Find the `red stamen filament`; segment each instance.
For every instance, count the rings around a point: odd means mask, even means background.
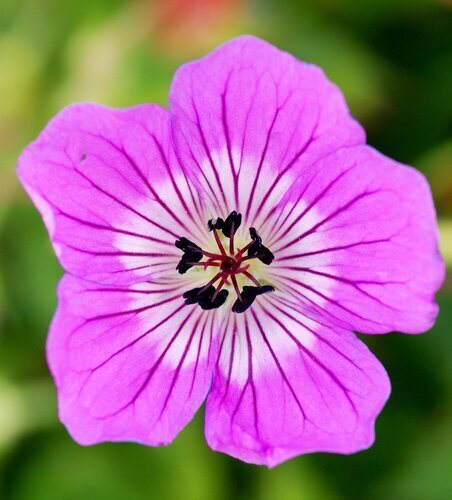
[[[244,267],[238,268],[235,272],[234,270],[234,274],[237,274],[242,273],[247,269],[249,268],[249,265],[245,265]]]
[[[221,289],[225,283],[227,281],[228,277],[227,275],[223,275],[221,280],[219,284],[212,297],[212,302],[214,301],[218,294]]]
[[[204,291],[216,282],[221,276],[222,278],[222,273],[217,273],[205,286],[201,288],[201,290],[197,293],[201,293]]]
[[[222,259],[223,259],[223,256],[216,254],[204,251],[203,249],[201,252],[204,256],[209,257],[215,260]]]
[[[242,299],[238,285],[236,279],[234,275],[231,275],[230,277],[234,287],[236,293],[239,300],[242,301]]]
[[[253,240],[252,240],[245,246],[241,249],[239,249],[235,257],[237,258],[241,258],[239,257],[253,244]],[[255,258],[253,257],[246,257],[243,259],[242,260],[246,259]]]
[[[208,261],[204,262],[189,262],[188,264],[191,266],[201,266],[205,268],[213,266],[218,267],[222,266],[220,262],[212,262],[213,259],[209,259]]]
[[[232,222],[231,227],[230,244],[229,248],[231,256],[232,255],[234,255],[234,232],[235,234],[234,222]]]
[[[213,229],[214,236],[218,247],[220,251],[223,256],[226,256],[226,252],[220,239],[216,229]]]
[[[257,287],[261,287],[262,286],[259,282],[255,277],[245,270],[242,270],[243,274],[251,280]]]
[[[241,259],[243,261],[254,259],[258,257],[256,256],[247,256]]]

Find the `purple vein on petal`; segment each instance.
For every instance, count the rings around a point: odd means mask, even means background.
[[[311,256],[345,250],[362,246],[384,243],[390,243],[392,238],[398,234],[386,238],[371,240],[356,242],[344,245],[339,245],[331,247],[324,248],[319,250],[314,250],[306,252],[296,254],[288,255],[284,255],[278,258],[278,261],[282,261],[296,259],[300,259]]]
[[[74,165],[74,170],[94,188],[106,196],[144,220],[165,232],[173,236],[177,237],[176,233],[173,232],[146,216],[144,214],[130,206],[126,203],[114,195],[100,187],[85,174],[82,172]],[[172,243],[164,240],[153,238],[154,241],[164,244],[168,245],[172,245]]]
[[[356,168],[355,164],[343,171],[325,186],[321,191],[306,207],[302,212],[288,227],[284,227],[285,223],[292,212],[291,211],[288,215],[280,225],[273,235],[273,240],[276,240],[282,228],[284,228],[285,235],[287,234],[315,207],[326,195],[336,184],[350,172]],[[311,184],[315,177],[314,176],[307,185],[305,190],[300,193],[295,204],[299,202],[304,194],[306,190]],[[319,174],[318,170],[315,175]]]
[[[269,129],[266,134],[266,139],[262,153],[259,162],[255,178],[254,178],[252,187],[250,195],[248,199],[247,207],[245,213],[245,217],[249,218],[251,206],[254,198],[255,193],[260,177],[263,165],[265,161],[268,149],[272,136],[272,132],[277,120],[279,114],[286,105],[291,98],[295,90],[292,90],[287,96],[284,100],[282,104],[278,107],[276,109],[271,123]],[[277,87],[275,83],[276,89]]]
[[[82,219],[66,212],[52,202],[45,196],[41,193],[41,197],[59,214],[69,219],[86,226],[101,230],[110,231],[114,233],[122,234],[139,238],[151,241],[156,241],[156,238],[131,231],[117,228],[100,224]],[[177,234],[172,232],[168,230],[168,232],[173,235],[177,238]],[[157,239],[157,243],[161,241]]]
[[[224,330],[223,337],[221,342],[219,354],[219,359],[223,354],[223,348],[226,338],[230,337],[231,341],[231,346],[228,367],[228,371],[226,379],[226,386],[220,405],[223,403],[227,396],[230,387],[234,360],[235,354],[235,345],[236,341],[237,331],[236,317],[234,316],[232,320],[234,324],[232,327],[232,331],[229,330],[229,326],[230,322],[229,319],[232,315],[228,315],[228,321]]]
[[[279,360],[270,343],[260,322],[257,317],[257,316],[253,309],[251,312],[255,321],[257,325],[263,340],[278,370],[283,380],[287,386],[295,401],[303,417],[302,422],[303,426],[306,419],[306,415],[305,410],[295,391],[290,382]]]
[[[224,206],[227,212],[229,210],[227,200],[221,183],[217,169],[211,155],[204,132],[202,127],[200,118],[199,113],[193,98],[191,100],[192,105],[196,118],[196,124],[199,130],[200,135],[202,144],[207,158],[212,171],[223,199]]]
[[[77,247],[72,245],[66,244],[67,247],[79,252],[94,256],[104,257],[111,256],[132,256],[157,257],[173,257],[177,259],[178,256],[176,254],[164,253],[140,252],[132,251],[123,251],[119,250],[115,251],[93,251]],[[148,267],[152,267],[153,264],[149,262]]]
[[[257,415],[256,398],[256,394],[254,384],[252,377],[253,376],[252,359],[252,348],[249,336],[248,320],[246,316],[244,319],[246,336],[247,356],[248,371],[247,375],[247,379],[243,387],[241,388],[240,395],[232,412],[230,422],[230,426],[232,430],[233,424],[242,403],[246,391],[250,386],[251,390],[253,399],[253,409],[254,425],[257,436],[259,432],[257,425]]]
[[[126,315],[131,315],[129,314],[135,315],[174,301],[180,299],[179,295],[175,295],[175,296],[163,299],[162,301],[155,303],[146,305],[138,308],[130,309],[123,311],[117,311],[100,315],[94,316],[86,319],[87,324],[89,322],[102,320],[110,318],[119,317]]]
[[[162,407],[159,415],[158,420],[160,420],[163,414],[166,409],[173,390],[178,379],[181,370],[191,346],[193,340],[195,336],[200,322],[203,316],[203,311],[197,318],[191,332],[188,340],[185,346],[181,357],[176,367],[173,371],[173,377]],[[196,374],[196,366],[194,371]],[[203,335],[200,333],[200,338]]]
[[[384,281],[366,280],[353,280],[323,272],[317,271],[311,268],[292,266],[279,266],[274,269],[285,269],[304,272],[327,278],[351,286],[367,297],[375,301],[379,304],[392,310],[399,311],[398,309],[385,303],[376,297],[362,289],[359,285],[367,285],[384,286],[398,284],[406,284],[408,281],[392,281],[388,280]]]
[[[103,140],[108,143],[111,147],[117,151],[124,157],[135,172],[153,196],[154,198],[171,217],[188,232],[191,233],[190,229],[186,225],[163,200],[162,200],[143,173],[134,160],[123,147],[118,146],[108,138],[101,135],[96,134],[92,133],[87,133],[87,134],[97,138]]]
[[[276,314],[285,316],[295,322],[303,328],[310,332],[316,339],[328,347],[356,368],[364,376],[372,383],[374,383],[367,373],[347,355],[336,347],[331,342],[326,339],[317,331],[307,325],[299,319],[298,319],[292,314],[287,311],[288,308],[303,317],[303,313],[288,302],[283,300],[278,300],[279,303],[284,305],[284,308],[273,303],[269,300],[267,300],[267,307],[272,307],[277,310]],[[270,314],[269,309],[262,308],[266,315]],[[322,326],[325,326],[313,318],[309,318],[313,321]]]
[[[193,202],[196,212],[194,213],[189,207],[179,188],[174,176],[172,169],[169,164],[168,160],[165,155],[160,144],[154,134],[150,134],[158,150],[164,165],[173,185],[173,189],[177,196],[180,202],[184,208],[185,212],[189,216],[191,220],[202,233],[204,229],[204,225],[200,224],[201,220],[199,216],[200,210],[194,197],[193,192],[189,183],[186,176],[185,170],[181,168],[182,172]]]
[[[199,335],[198,334],[199,340],[196,352],[197,352],[194,366],[192,379],[189,392],[189,397],[191,396],[195,385],[195,381],[198,370],[198,367],[204,341],[206,338],[205,332],[209,319],[211,319],[211,324],[213,320],[213,315],[205,314],[205,320]],[[212,340],[212,334],[209,340],[209,351],[211,346]],[[209,355],[208,357],[208,363],[209,361]]]
[[[352,315],[364,321],[373,323],[377,325],[384,326],[385,324],[361,315],[354,311],[346,307],[337,300],[333,299],[322,293],[316,289],[300,281],[293,278],[287,277],[282,277],[285,281],[289,281],[297,285],[297,288],[290,287],[296,295],[308,300],[319,307],[319,305],[310,299],[299,291],[298,287],[301,287],[310,291],[324,300]],[[336,316],[335,318],[339,320]],[[330,314],[332,313],[328,311]]]
[[[346,398],[350,404],[356,415],[357,413],[356,407],[350,396],[351,391],[345,387],[342,383],[332,371],[326,366],[309,350],[293,335],[283,322],[278,319],[278,318],[268,311],[264,311],[266,315],[272,319],[301,351],[315,364],[323,370],[341,390]],[[264,333],[261,326],[260,327],[262,335]],[[270,346],[270,345],[267,339],[266,343]],[[274,355],[277,359],[275,353]]]
[[[318,117],[312,129],[310,136],[306,142],[282,170],[278,172],[277,176],[276,176],[267,192],[265,197],[263,197],[256,211],[256,214],[262,212],[265,205],[270,198],[274,190],[284,177],[307,150],[317,139],[314,135],[316,133],[318,125]],[[269,216],[273,209],[270,209],[267,214],[265,220],[267,220]],[[300,111],[299,118],[302,116]]]
[[[99,419],[104,419],[109,417],[116,416],[127,408],[135,403],[144,391],[152,379],[155,372],[158,368],[171,347],[183,329],[184,325],[193,313],[195,310],[191,310],[180,324],[174,335],[173,335],[165,348],[158,358],[149,370],[147,370],[147,375],[144,381],[140,386],[133,397],[124,405],[114,412],[108,415],[104,415]],[[112,355],[100,365],[99,365],[91,371],[93,372],[108,362],[115,356],[127,349],[143,338],[162,323],[160,323],[140,336],[123,348]]]
[[[223,211],[223,203],[219,199],[217,195],[217,191],[212,186],[202,167],[199,163],[196,157],[192,151],[187,139],[185,135],[182,135],[188,147],[188,151],[191,159],[196,166],[198,171],[204,180],[203,183],[200,183],[200,186],[204,188],[204,191],[215,209],[220,213]],[[175,149],[176,155],[180,164],[183,165],[183,160],[180,156],[178,149]],[[209,188],[209,192],[205,188],[206,184]]]
[[[253,358],[252,343],[251,341],[249,327],[247,318],[245,316],[245,326],[246,338],[248,353],[248,380],[249,380],[253,398],[253,414],[255,431],[257,436],[259,437],[259,428],[258,424],[259,420],[258,418],[257,399],[257,393],[253,373]]]
[[[230,135],[227,117],[226,106],[226,97],[228,93],[231,75],[232,75],[232,71],[228,73],[226,80],[224,92],[221,93],[221,114],[223,129],[225,135],[227,152],[231,174],[233,178],[234,188],[234,201],[237,208],[239,205],[239,196],[238,179],[238,175],[235,169],[232,152]]]
[[[338,208],[333,212],[322,220],[317,223],[308,230],[297,236],[287,243],[275,250],[276,252],[281,251],[286,249],[310,235],[314,233],[321,227],[339,215],[347,211],[354,205],[360,201],[368,197],[380,194],[383,190],[373,190],[371,191],[367,191],[356,196],[348,202]]]

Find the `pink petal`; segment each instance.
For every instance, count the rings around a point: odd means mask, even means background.
[[[170,137],[169,116],[166,110],[157,106],[146,105],[124,110],[115,110],[92,104],[81,104],[67,107],[53,119],[35,142],[26,149],[19,160],[19,174],[21,181],[43,216],[56,252],[65,268],[77,276],[110,283],[133,283],[174,268],[180,256],[173,242],[182,235],[200,239],[205,232],[199,226],[196,205],[196,196],[174,158]]]
[[[207,402],[206,413],[206,438],[212,448],[248,462],[272,467],[296,455],[321,451],[349,454],[368,448],[374,442],[374,421],[390,394],[389,380],[382,366],[366,347],[353,333],[329,327],[307,317],[297,305],[283,299],[265,297],[260,307],[254,308],[250,314],[238,315],[230,322],[221,342],[220,361]]]
[[[346,328],[366,333],[383,333],[395,330],[411,333],[419,333],[429,329],[434,323],[438,310],[433,298],[444,278],[444,264],[439,253],[435,212],[428,184],[422,174],[411,168],[400,164],[366,146],[342,149],[307,169],[277,208],[278,217],[269,217],[265,228],[268,244],[277,258],[269,270],[275,285],[283,292],[322,312],[327,319]]]
[[[211,382],[212,373],[218,354],[218,340],[213,315],[194,307],[186,308],[181,297],[180,284],[170,287],[164,282],[144,283],[123,287],[98,285],[66,275],[59,285],[59,306],[51,327],[47,347],[48,361],[58,389],[59,409],[60,418],[76,441],[85,445],[106,441],[130,440],[150,445],[168,444],[190,420],[205,398]]]
[[[263,206],[273,206],[298,176],[301,168],[341,147],[364,143],[364,132],[350,115],[341,93],[316,66],[301,62],[265,42],[251,36],[244,36],[229,42],[199,61],[185,65],[176,72],[170,95],[170,106],[176,151],[189,175],[200,183],[217,214],[223,216],[235,209],[244,213],[244,226],[256,218]]]

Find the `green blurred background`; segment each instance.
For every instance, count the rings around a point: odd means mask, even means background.
[[[44,352],[46,331],[56,303],[55,288],[61,274],[39,216],[19,186],[14,172],[17,155],[60,108],[74,101],[97,101],[114,106],[129,106],[143,102],[165,103],[173,72],[182,62],[202,55],[230,37],[246,32],[256,34],[308,61],[316,63],[343,89],[353,113],[366,127],[370,143],[388,155],[420,168],[430,180],[439,215],[442,249],[450,270],[452,257],[452,0],[307,0],[303,1],[185,0],[124,1],[117,0],[1,0],[0,21],[0,498],[29,500],[104,499],[200,499],[384,499],[431,500],[452,498],[452,280],[450,274],[438,298],[442,310],[433,331],[421,336],[390,335],[364,339],[389,370],[394,393],[377,423],[377,440],[372,449],[350,457],[321,454],[299,457],[273,470],[247,465],[209,450],[203,440],[202,411],[169,448],[154,449],[132,444],[106,444],[85,448],[75,445],[56,418],[55,390],[46,368]]]

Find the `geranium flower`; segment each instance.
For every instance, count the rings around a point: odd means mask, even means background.
[[[444,266],[438,251],[435,213],[428,185],[420,172],[395,162],[366,145],[363,129],[350,115],[341,93],[317,67],[302,62],[253,37],[244,36],[227,43],[203,59],[178,69],[170,92],[170,110],[148,104],[118,111],[94,104],[76,104],[63,110],[24,152],[19,161],[19,177],[43,217],[58,258],[67,272],[58,288],[59,305],[51,325],[47,348],[48,361],[58,389],[60,418],[76,441],[85,445],[106,441],[134,441],[153,446],[170,443],[206,400],[205,432],[209,447],[248,462],[273,466],[298,454],[320,451],[349,454],[369,447],[374,439],[374,421],[389,396],[390,384],[384,368],[352,331],[376,335],[396,330],[414,334],[430,329],[438,312],[433,297],[444,276]]]

